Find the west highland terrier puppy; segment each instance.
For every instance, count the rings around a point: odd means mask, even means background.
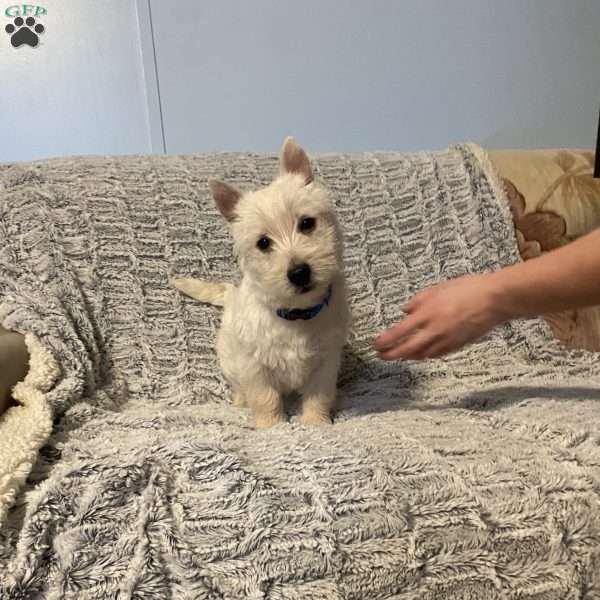
[[[310,426],[330,423],[336,395],[336,387],[342,349],[347,337],[350,320],[343,269],[343,251],[342,236],[331,198],[325,189],[313,180],[313,172],[306,152],[291,138],[286,138],[280,157],[280,174],[269,186],[254,192],[243,192],[224,182],[211,179],[209,186],[218,209],[229,223],[243,277],[239,286],[187,278],[175,280],[175,285],[182,292],[201,301],[225,307],[217,340],[217,351],[221,367],[231,386],[234,405],[251,407],[258,427],[269,427],[285,420],[282,396],[291,392],[299,392],[303,400],[302,422]]]

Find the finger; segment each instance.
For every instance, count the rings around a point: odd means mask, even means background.
[[[383,351],[379,353],[379,358],[383,360],[388,361],[403,359],[412,360],[421,360],[428,356],[428,350],[437,340],[427,333],[417,333],[394,347]]]
[[[407,314],[409,314],[415,310],[420,303],[421,298],[420,294],[417,294],[410,299],[408,303],[404,304],[401,308],[401,311]]]
[[[419,316],[415,315],[410,315],[386,331],[377,338],[374,343],[375,350],[382,351],[388,348],[398,345],[399,341],[408,336],[415,334],[426,322]]]
[[[448,346],[447,344],[441,344],[437,343],[439,344],[434,344],[428,349],[427,354],[427,358],[435,359],[440,358],[457,350],[457,348],[452,346]]]

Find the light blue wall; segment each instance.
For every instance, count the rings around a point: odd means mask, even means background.
[[[136,4],[133,0],[43,0],[24,3],[44,6],[48,13],[38,19],[46,28],[37,47],[22,46],[13,48],[4,27],[12,20],[5,16],[5,8],[19,3],[14,0],[6,0],[0,4],[0,161],[22,160],[64,155],[87,154],[116,154],[146,152],[151,150],[151,135],[147,93],[143,68]]]
[[[295,134],[310,151],[386,149],[431,149],[470,139],[489,147],[593,147],[600,96],[600,0],[222,0],[211,2],[192,0],[151,0],[166,146],[171,153],[233,149],[276,150],[287,133]]]
[[[39,0],[49,13],[43,19],[46,31],[38,48],[12,48],[4,28],[9,21],[3,11],[16,0],[7,0],[0,8],[0,161],[63,155],[168,152],[172,153],[247,149],[275,152],[285,135],[294,133],[311,152],[337,150],[433,149],[469,139],[490,147],[593,147],[600,94],[600,0],[214,0]]]

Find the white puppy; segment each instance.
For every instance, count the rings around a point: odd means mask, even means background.
[[[176,287],[187,295],[207,303],[225,307],[217,342],[217,350],[221,367],[232,388],[234,405],[251,407],[258,427],[268,427],[285,420],[282,395],[294,391],[301,393],[303,398],[302,423],[314,425],[330,423],[342,350],[348,334],[349,316],[343,270],[342,237],[332,202],[326,190],[315,182],[308,157],[292,138],[286,138],[280,157],[281,174],[268,187],[252,192],[242,192],[222,181],[210,180],[209,185],[217,206],[230,225],[243,277],[239,287],[184,278],[175,281]]]

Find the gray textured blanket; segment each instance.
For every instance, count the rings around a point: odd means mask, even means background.
[[[369,346],[376,333],[400,318],[400,305],[422,286],[469,272],[495,269],[518,260],[510,217],[494,176],[478,148],[460,147],[436,154],[324,156],[315,160],[316,174],[333,192],[346,234],[348,283],[355,324],[340,383],[340,409],[333,427],[305,429],[295,420],[267,431],[254,431],[248,414],[230,406],[212,347],[220,312],[178,294],[169,283],[173,276],[235,277],[230,240],[208,194],[206,179],[215,175],[244,187],[268,183],[277,169],[276,157],[232,154],[183,157],[86,158],[0,166],[0,319],[7,327],[28,333],[32,372],[15,392],[20,404],[0,420],[0,598],[95,599],[99,598],[256,599],[551,599],[600,598],[600,366],[595,355],[562,352],[540,320],[510,324],[448,360],[390,365],[377,362]]]

